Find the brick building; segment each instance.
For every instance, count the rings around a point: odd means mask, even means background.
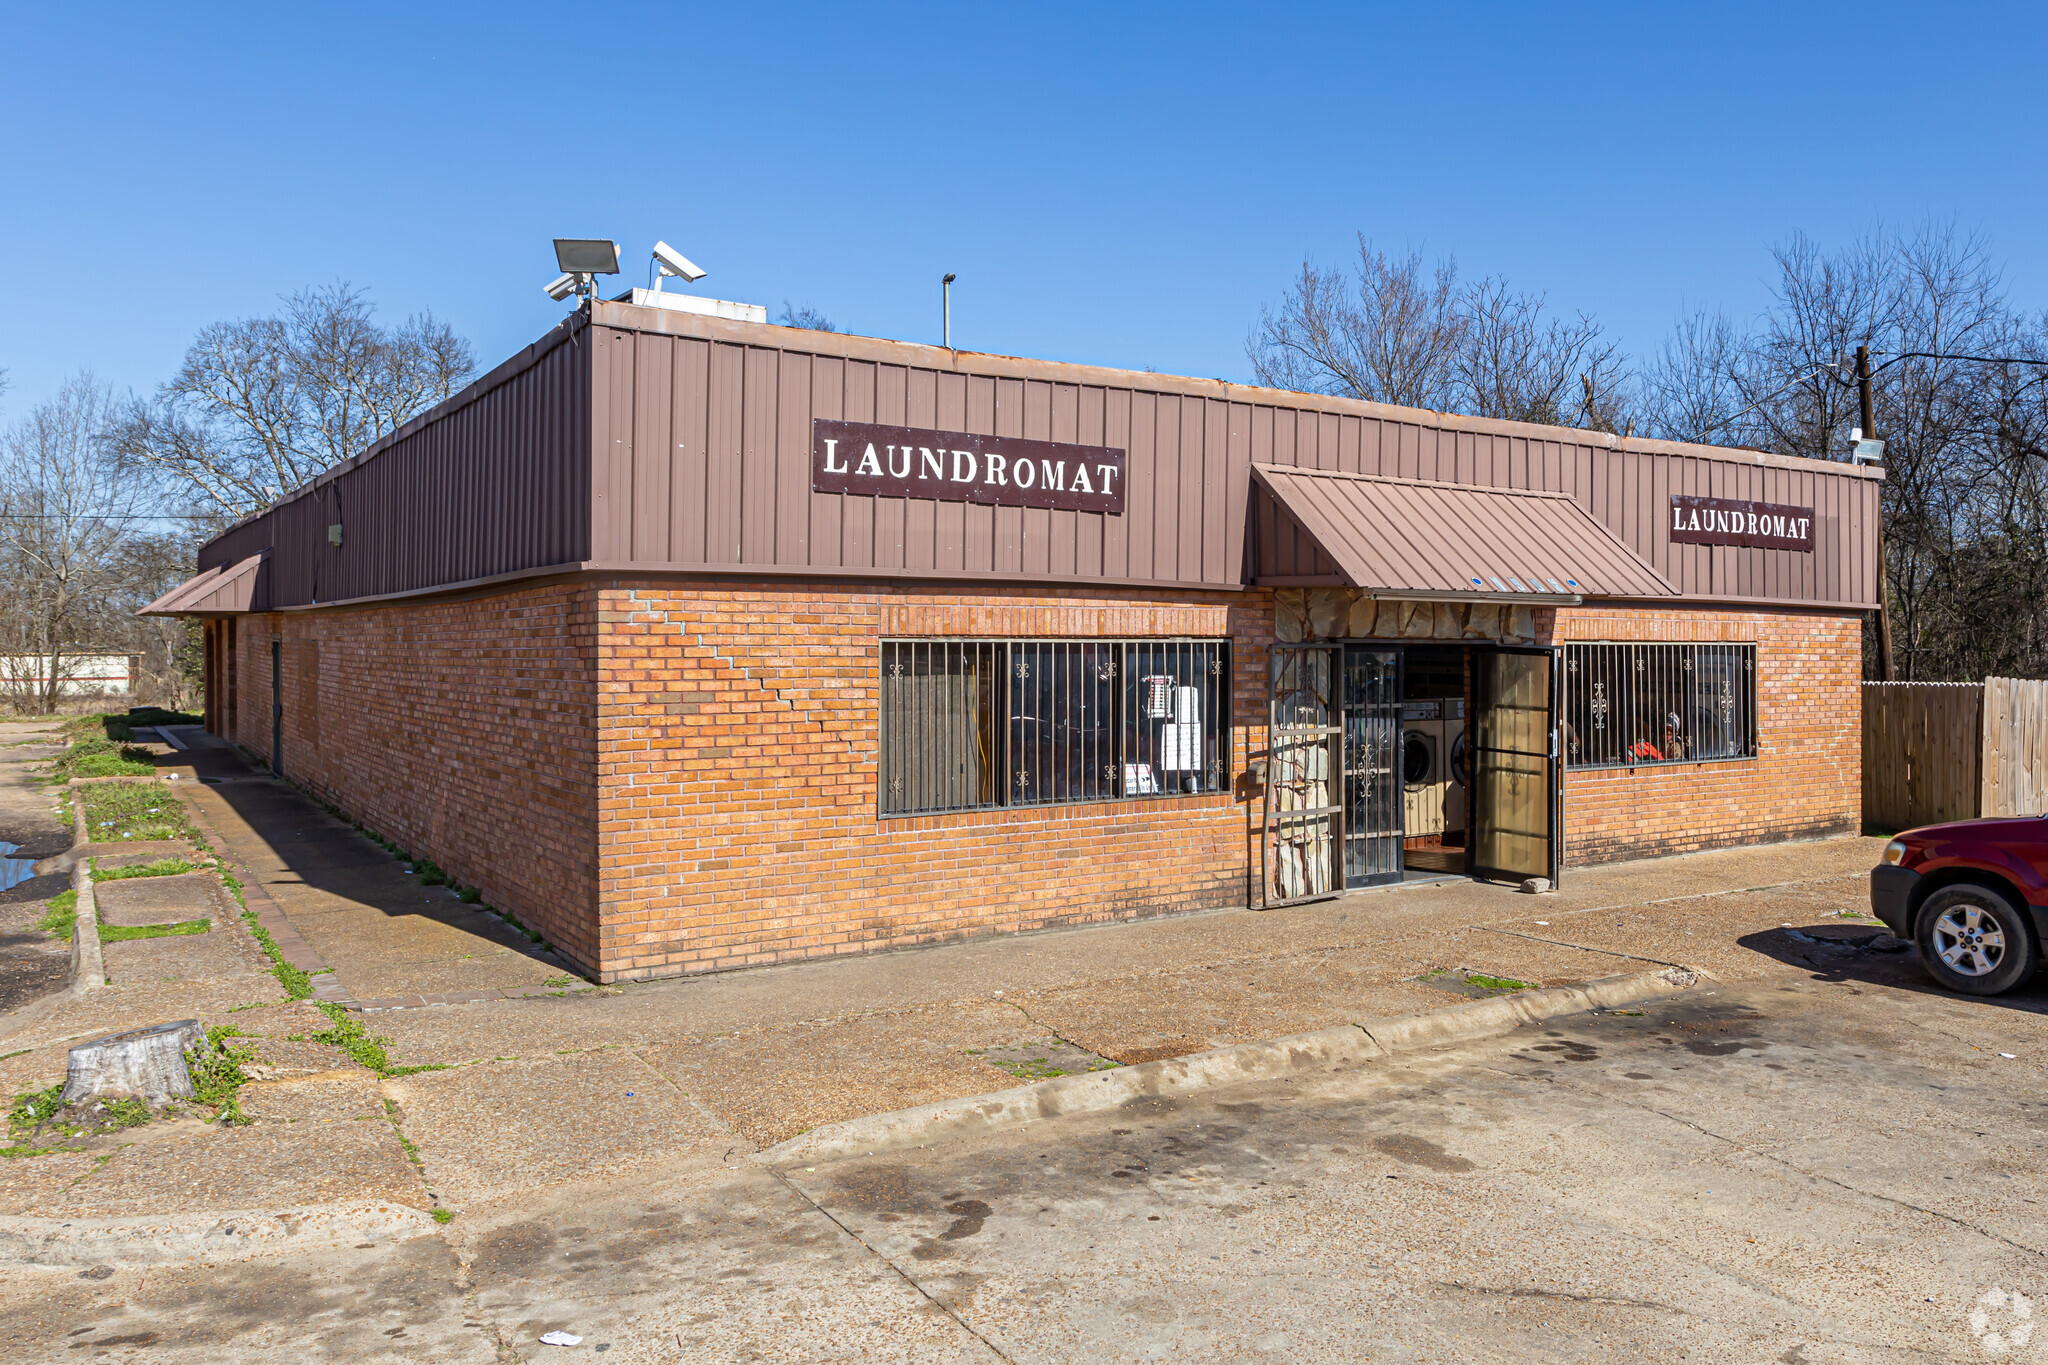
[[[638,290],[632,302],[594,302],[456,397],[207,544],[197,576],[148,610],[206,618],[207,726],[534,925],[596,979],[619,980],[1226,905],[1280,905],[1386,881],[1444,876],[1556,877],[1589,862],[1852,831],[1858,826],[1860,630],[1876,601],[1876,469],[1438,414],[1207,381],[1008,358],[683,313]]]

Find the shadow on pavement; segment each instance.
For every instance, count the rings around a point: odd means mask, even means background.
[[[180,728],[177,735],[189,748],[154,756],[158,767],[191,770],[204,792],[196,801],[234,858],[252,871],[265,892],[358,999],[538,985],[562,972],[565,962],[500,918],[460,899],[451,887],[420,885],[396,857],[292,787],[249,761],[230,743],[196,728]]]
[[[1821,924],[1767,930],[1737,938],[1739,945],[1792,967],[1808,969],[1816,982],[1871,984],[1910,993],[1974,1000],[1996,1007],[2048,1016],[2048,973],[2037,974],[2031,982],[2003,995],[1988,997],[1961,996],[1940,986],[1922,968],[1917,947],[1874,925]]]

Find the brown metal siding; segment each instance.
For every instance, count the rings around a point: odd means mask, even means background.
[[[230,529],[201,550],[202,569],[271,550],[252,610],[405,592],[586,559],[590,537],[588,331],[580,339],[534,348],[366,453],[323,475],[302,493]],[[338,521],[344,526],[342,547],[330,545],[327,528]]]
[[[1143,579],[1231,587],[1240,585],[1250,449],[1241,429],[1252,411],[1245,405],[1071,383],[968,374],[608,327],[593,328],[593,391],[603,396],[595,426],[593,561],[618,564],[807,567],[820,569]],[[1124,447],[1130,450],[1126,516],[811,492],[811,421],[835,418]]]
[[[1019,575],[1234,588],[1245,582],[1249,531],[1262,564],[1287,564],[1301,578],[1335,574],[1335,566],[1287,522],[1250,502],[1252,463],[1567,494],[1686,595],[1872,606],[1878,483],[1853,471],[1760,456],[1530,427],[1203,381],[1070,366],[600,304],[596,324],[553,335],[385,443],[205,548],[205,568],[273,548],[261,609],[411,591],[558,564],[950,575],[973,579]],[[810,422],[822,417],[1116,446],[1128,451],[1124,516],[811,492]],[[1789,503],[1816,508],[1815,553],[1670,544],[1665,528],[1673,492]],[[338,519],[347,527],[343,550],[327,547],[325,526]]]

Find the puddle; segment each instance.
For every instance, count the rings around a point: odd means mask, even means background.
[[[33,866],[36,860],[9,856],[17,852],[19,845],[0,840],[0,893],[9,890],[33,877]]]
[[[1023,1080],[1033,1081],[1112,1068],[1119,1064],[1057,1038],[1048,1038],[1040,1042],[969,1050],[968,1054]]]

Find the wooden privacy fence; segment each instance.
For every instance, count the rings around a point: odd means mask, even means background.
[[[1863,806],[1865,823],[1898,829],[1972,817],[2048,813],[2048,682],[1989,677],[1982,683],[1864,683],[1863,688]]]

